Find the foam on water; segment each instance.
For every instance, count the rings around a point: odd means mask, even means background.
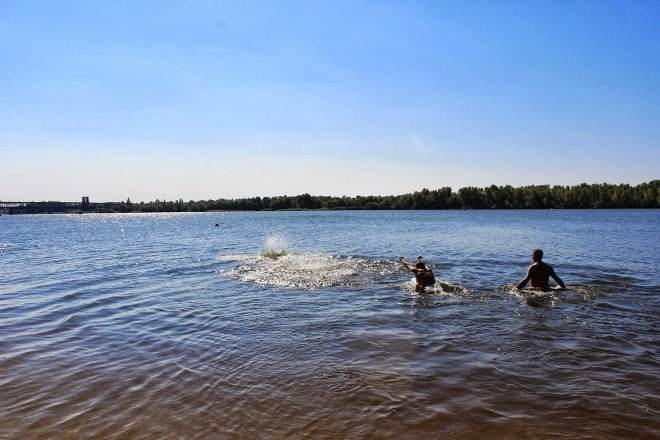
[[[468,293],[468,289],[458,284],[453,283],[441,280],[437,280],[435,285],[431,287],[426,287],[424,294],[434,294],[443,295],[460,296]],[[415,292],[416,282],[415,278],[412,278],[409,282],[402,284],[401,287],[415,294],[419,294],[419,292]]]
[[[322,253],[295,253],[279,256],[237,256],[238,258],[219,257],[223,261],[234,260],[240,262],[239,266],[231,268],[225,272],[229,276],[237,278],[243,281],[286,288],[315,289],[327,287],[344,287],[365,285],[378,278],[394,273],[398,268],[394,262],[373,260],[369,258],[336,256]]]
[[[580,301],[590,301],[598,297],[608,290],[602,286],[579,284],[574,285],[567,285],[567,289],[561,289],[557,286],[551,288],[547,291],[542,291],[531,289],[519,289],[514,285],[505,285],[498,287],[497,291],[505,292],[524,300],[530,305],[535,306],[554,305],[561,301],[571,302],[576,300]]]
[[[304,253],[288,252],[285,240],[277,236],[271,236],[266,241],[259,255],[219,255],[217,260],[229,262],[234,261],[241,263],[225,271],[226,275],[248,282],[279,287],[303,289],[315,289],[329,287],[340,287],[361,286],[382,280],[402,269],[396,261],[373,260],[365,257],[347,256],[339,256],[322,253]],[[426,289],[425,294],[459,295],[468,291],[462,286],[439,280],[435,286]],[[415,287],[414,277],[409,283],[397,284],[402,288],[413,291]]]

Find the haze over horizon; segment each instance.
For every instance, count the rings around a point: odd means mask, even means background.
[[[0,200],[78,200],[84,194],[94,200],[206,199],[292,194],[357,195],[400,194],[426,188],[501,185],[606,183],[639,183],[660,178],[660,2],[491,3],[487,2],[259,2],[223,4],[199,1],[184,4],[155,2],[2,2],[0,6]]]

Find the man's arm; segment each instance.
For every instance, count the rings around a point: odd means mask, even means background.
[[[530,275],[530,271],[529,268],[526,277],[521,281],[519,283],[516,287],[518,288],[516,289],[523,289],[529,281],[531,277]]]
[[[550,275],[557,283],[562,289],[566,289],[566,287],[564,283],[561,279],[555,272],[553,268],[551,268]]]
[[[414,268],[411,263],[406,262],[403,256],[401,256],[399,260],[404,267],[411,272],[414,272]]]

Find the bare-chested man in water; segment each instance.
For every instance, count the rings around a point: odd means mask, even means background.
[[[415,291],[419,293],[423,293],[427,287],[432,287],[435,283],[435,278],[431,267],[424,263],[422,256],[418,256],[417,261],[414,265],[404,260],[404,257],[400,257],[400,261],[404,267],[415,275]]]
[[[527,275],[517,286],[518,289],[523,289],[530,280],[533,289],[545,291],[549,290],[549,284],[548,286],[549,277],[552,277],[562,289],[566,288],[565,284],[557,275],[552,267],[542,261],[543,255],[543,251],[540,249],[534,249],[532,256],[533,264],[529,267]]]

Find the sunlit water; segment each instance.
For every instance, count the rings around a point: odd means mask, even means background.
[[[0,226],[0,438],[200,438],[253,437],[368,438],[658,438],[660,434],[659,247],[660,211],[406,211],[398,212],[326,212],[1,216]],[[540,247],[571,289],[533,297],[512,287],[524,274],[532,247]],[[432,264],[440,283],[432,294],[418,295],[411,290],[411,276],[396,263],[400,254],[412,259],[420,253]]]

